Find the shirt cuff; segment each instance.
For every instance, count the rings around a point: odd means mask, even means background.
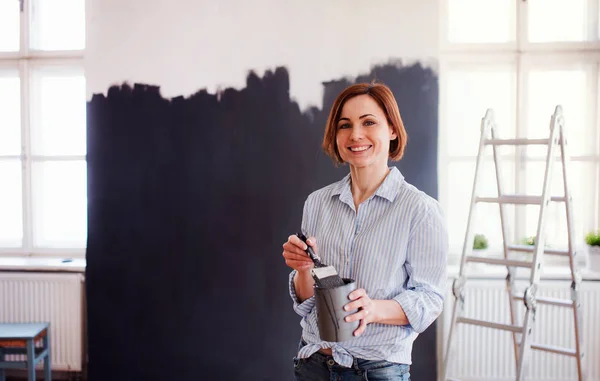
[[[294,281],[294,277],[297,272],[298,271],[294,270],[289,274],[289,292],[293,302],[293,308],[296,313],[302,317],[305,317],[310,314],[312,310],[315,305],[315,300],[314,295],[304,301],[300,303],[297,297],[295,290]]]
[[[417,302],[419,296],[415,293],[408,290],[405,290],[392,299],[399,303],[405,314],[408,320],[409,324],[415,331],[420,333],[419,328],[420,325]]]

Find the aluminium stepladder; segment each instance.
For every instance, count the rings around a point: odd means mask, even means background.
[[[481,134],[471,197],[471,202],[458,277],[454,280],[452,288],[454,302],[441,377],[440,380],[448,380],[448,366],[451,360],[457,328],[457,324],[468,324],[511,332],[516,364],[516,381],[524,380],[531,350],[539,350],[574,357],[576,361],[579,381],[586,381],[582,335],[581,307],[578,294],[581,278],[576,268],[575,255],[573,208],[567,172],[568,159],[562,106],[556,106],[550,120],[549,137],[544,139],[499,139],[497,133],[492,110],[488,109],[481,123]],[[510,317],[510,325],[462,317],[465,301],[464,288],[466,281],[466,266],[468,262],[476,262],[507,267],[506,287],[508,295]],[[509,195],[503,194],[499,153],[497,147],[504,145],[512,146],[531,145],[543,145],[548,147],[542,195]],[[575,340],[575,349],[563,348],[540,344],[532,343],[531,338],[535,322],[537,304],[546,304],[568,308],[573,310]],[[499,208],[503,240],[503,258],[492,258],[472,256],[475,217],[478,203],[497,203]],[[543,254],[569,256],[571,280],[571,299],[544,298],[536,296],[540,280],[542,258]],[[508,243],[509,237],[507,226],[505,205],[539,205],[539,212],[536,236],[533,246],[515,245]],[[550,202],[559,202],[564,203],[566,210],[568,241],[568,248],[564,250],[548,249],[545,245],[545,227],[547,216],[547,208]],[[480,197],[478,193],[478,182],[486,146],[492,146],[495,168],[498,197]],[[557,159],[557,152],[562,164],[562,171],[564,194],[560,196],[550,196],[554,163]],[[524,293],[515,294],[515,275],[517,267],[531,269],[529,281]],[[509,252],[533,252],[532,261],[510,259]],[[525,304],[525,313],[522,322],[517,322],[516,308],[518,299]]]

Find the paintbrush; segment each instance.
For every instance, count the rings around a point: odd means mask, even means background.
[[[338,274],[334,267],[326,264],[322,263],[320,258],[307,243],[307,248],[306,252],[314,263],[314,267],[311,271],[314,280],[318,287],[323,288],[334,288],[342,286],[346,284]],[[296,233],[297,237],[301,239],[306,244],[307,239],[305,235],[301,233]]]

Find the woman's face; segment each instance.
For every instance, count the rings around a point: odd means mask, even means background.
[[[337,125],[336,142],[339,153],[343,161],[355,168],[364,168],[386,166],[389,154],[390,141],[398,138],[388,123],[385,113],[371,96],[365,94],[354,97],[346,101],[343,107]]]

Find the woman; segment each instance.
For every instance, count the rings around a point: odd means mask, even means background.
[[[302,231],[309,238],[308,242],[327,265],[334,265],[341,277],[355,279],[358,288],[349,295],[348,310],[358,308],[358,312],[348,316],[349,321],[361,320],[352,340],[342,342],[325,342],[319,338],[313,289],[314,281],[309,273],[313,265],[305,251],[306,245],[293,234],[283,246],[285,262],[291,269],[289,289],[296,312],[301,316],[302,338],[298,353],[294,360],[296,380],[363,380],[409,380],[412,345],[417,336],[433,323],[442,311],[448,246],[447,232],[442,212],[437,201],[406,182],[396,166],[388,167],[388,159],[398,161],[403,156],[407,135],[393,94],[384,84],[351,85],[337,97],[330,112],[322,146],[336,164],[348,164],[350,172],[344,179],[311,193],[304,204]]]

